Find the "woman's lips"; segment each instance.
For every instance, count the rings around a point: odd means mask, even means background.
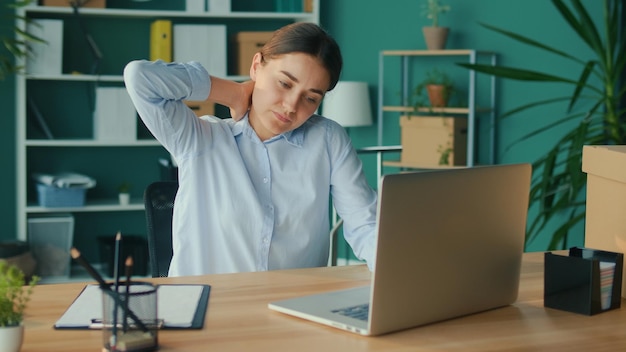
[[[288,117],[282,114],[274,112],[275,117],[280,121],[284,123],[290,123],[291,121]]]

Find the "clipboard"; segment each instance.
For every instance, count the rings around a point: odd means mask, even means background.
[[[211,286],[199,284],[158,284],[157,303],[159,319],[164,320],[161,329],[203,329],[204,322],[209,300]],[[91,284],[85,286],[59,319],[54,323],[54,329],[102,329],[102,293],[98,285]]]

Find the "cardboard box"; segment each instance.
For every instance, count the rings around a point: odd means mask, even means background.
[[[70,7],[70,0],[40,0],[40,6],[55,6]],[[106,0],[92,0],[86,1],[82,1],[86,3],[79,5],[80,8],[106,8]]]
[[[406,116],[400,116],[402,150],[401,155],[401,163],[405,165],[413,165],[422,167],[433,167],[445,165],[452,166],[466,166],[467,134],[467,118],[460,117]]]
[[[204,101],[185,101],[185,104],[191,108],[195,113],[197,117],[208,115],[215,115],[215,107],[213,102],[206,100]]]
[[[237,74],[247,76],[249,74],[253,56],[261,49],[266,42],[270,39],[274,32],[270,31],[266,32],[239,32],[236,36],[237,46]]]
[[[585,229],[585,247],[593,248],[620,253],[626,252],[626,198],[626,144],[617,146],[583,146],[582,171],[587,173],[587,191]],[[622,297],[626,298],[626,278],[622,278]]]

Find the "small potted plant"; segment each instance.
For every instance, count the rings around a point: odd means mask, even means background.
[[[20,350],[24,334],[23,317],[24,311],[39,277],[33,276],[27,285],[24,274],[17,266],[8,264],[6,260],[0,260],[0,351],[12,352],[16,352]]]
[[[424,92],[427,92],[428,101],[431,108],[439,108],[448,106],[448,102],[455,91],[452,79],[444,72],[436,68],[434,68],[426,73],[426,77],[415,89],[413,93],[417,99],[413,109],[417,112],[420,107],[426,106],[426,100],[424,97]]]
[[[426,0],[426,3],[422,5],[422,14],[428,19],[432,20],[432,26],[425,26],[422,28],[427,47],[430,50],[443,50],[445,47],[449,31],[449,27],[443,27],[439,26],[439,16],[451,10],[450,5],[443,5],[440,0]]]
[[[128,205],[130,202],[130,194],[131,184],[127,182],[122,182],[118,187],[118,192],[119,201],[120,205]]]

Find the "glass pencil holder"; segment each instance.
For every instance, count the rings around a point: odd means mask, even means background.
[[[158,349],[158,333],[161,323],[158,318],[157,311],[157,286],[150,283],[133,281],[129,283],[120,282],[116,289],[115,284],[109,284],[102,289],[103,315],[103,351],[130,351],[135,352],[154,351]]]

